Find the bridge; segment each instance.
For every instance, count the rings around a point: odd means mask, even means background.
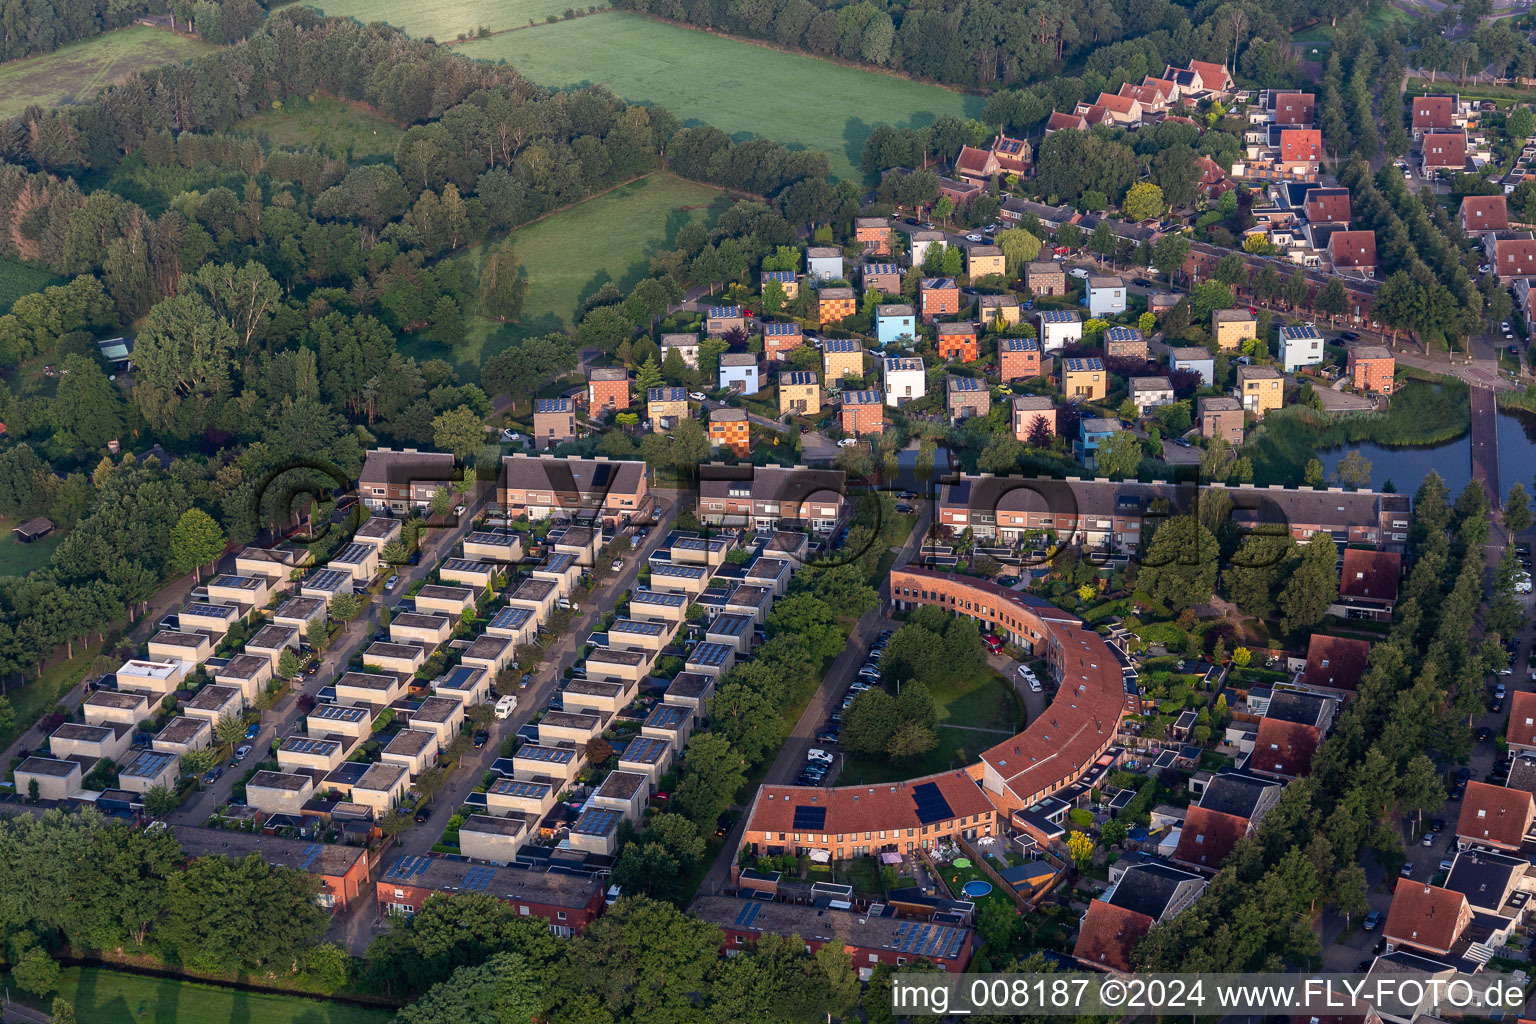
[[[1500,508],[1501,488],[1499,478],[1496,399],[1494,388],[1475,383],[1469,387],[1471,414],[1470,430],[1471,478],[1482,485],[1492,508],[1496,510]]]

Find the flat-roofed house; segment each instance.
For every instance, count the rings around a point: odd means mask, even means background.
[[[486,792],[486,807],[497,815],[524,815],[535,819],[542,818],[556,802],[560,792],[549,781],[502,777],[492,783]]]
[[[218,575],[206,583],[209,600],[218,603],[238,605],[245,609],[266,605],[271,595],[272,578],[262,575],[242,576],[234,575]]]
[[[288,867],[315,876],[321,885],[316,900],[333,912],[342,910],[364,893],[370,878],[370,859],[366,847],[285,838],[262,833],[173,825],[175,836],[184,854],[189,857],[217,855],[240,859],[254,854],[267,865]]]
[[[375,515],[360,525],[354,533],[353,542],[367,544],[381,549],[386,545],[402,538],[402,520],[392,518],[382,515]]]
[[[649,795],[649,779],[645,774],[620,771],[610,772],[589,799],[589,806],[617,811],[637,826],[641,823]]]
[[[547,621],[554,613],[560,598],[558,585],[551,580],[530,578],[523,581],[507,599],[508,607],[528,609],[541,623]]]
[[[821,388],[818,376],[812,371],[795,370],[779,372],[778,378],[779,414],[818,415],[821,409]]]
[[[754,640],[755,621],[752,616],[738,612],[727,612],[718,615],[705,626],[705,639],[711,642],[725,644],[733,647],[738,655],[744,656],[749,654]]]
[[[1257,317],[1244,309],[1221,309],[1212,311],[1212,337],[1221,351],[1238,349],[1242,341],[1255,338],[1257,333]]]
[[[187,633],[165,630],[160,630],[148,642],[148,652],[150,659],[158,661],[181,661],[193,666],[200,665],[213,655],[213,638],[207,633]]]
[[[1261,419],[1266,412],[1282,407],[1284,378],[1280,371],[1272,366],[1250,366],[1238,366],[1236,374],[1236,397],[1240,400],[1245,411],[1253,413]]]
[[[411,776],[408,770],[402,765],[380,761],[370,765],[359,779],[352,785],[351,801],[373,809],[376,820],[388,813],[403,801],[409,788]]]
[[[439,750],[439,743],[436,733],[426,730],[406,729],[398,732],[380,753],[380,760],[385,763],[396,764],[406,768],[413,780],[433,766]]]
[[[174,792],[180,768],[180,758],[178,754],[153,750],[148,750],[140,753],[118,772],[118,784],[120,789],[143,794],[159,786]]]
[[[1040,339],[1042,348],[1046,352],[1058,351],[1069,345],[1074,345],[1082,340],[1083,328],[1081,319],[1077,312],[1070,310],[1041,310],[1036,315],[1038,335]]]
[[[489,676],[494,677],[513,662],[515,651],[515,642],[510,638],[488,634],[484,634],[471,643],[462,653],[460,663],[472,667],[483,669]]]
[[[823,360],[823,379],[829,387],[838,385],[843,378],[850,375],[861,376],[864,371],[864,361],[865,349],[857,339],[827,339],[822,346]]]
[[[298,596],[284,602],[275,610],[273,621],[275,625],[292,627],[303,633],[312,622],[325,622],[328,598]]]
[[[547,746],[583,746],[592,739],[601,735],[605,718],[595,713],[566,711],[549,711],[539,722],[537,728],[540,743]]]
[[[576,435],[575,406],[569,398],[535,398],[532,429],[535,445],[540,448],[553,448],[564,442],[574,440]]]
[[[290,736],[284,740],[276,752],[277,760],[281,768],[291,771],[307,769],[323,772],[333,771],[346,760],[350,745],[342,739]]]
[[[718,386],[722,389],[735,388],[742,395],[755,395],[760,389],[759,369],[757,356],[752,353],[736,353],[728,352],[720,355],[718,363]]]
[[[401,513],[427,507],[437,491],[450,486],[455,477],[454,455],[446,452],[424,452],[413,449],[401,450],[375,449],[368,452],[359,477],[358,493],[368,507],[377,510],[387,509]]]
[[[334,682],[335,703],[349,705],[367,705],[377,708],[388,706],[403,698],[408,688],[408,676],[404,677],[391,673],[379,673],[348,671]]]
[[[652,432],[662,433],[672,429],[683,420],[690,418],[690,408],[687,389],[679,386],[665,386],[648,389],[646,418],[650,421]]]
[[[415,609],[419,612],[436,612],[456,616],[473,609],[475,605],[475,591],[468,587],[456,586],[428,585],[421,588],[415,595]]]
[[[501,817],[477,814],[468,816],[461,825],[459,831],[459,848],[462,855],[473,860],[499,865],[514,863],[522,846],[529,836],[529,830],[525,821],[519,817]]]
[[[69,759],[58,759],[35,755],[25,758],[16,768],[13,775],[16,793],[27,796],[35,783],[40,800],[63,801],[81,790],[82,763]]]
[[[93,724],[73,722],[64,722],[49,736],[48,747],[52,756],[59,759],[94,759],[105,758],[114,762],[120,761],[132,745],[133,727],[124,723],[106,724]]]
[[[515,644],[525,644],[531,642],[535,635],[540,621],[533,611],[527,608],[507,607],[500,610],[486,626],[485,635],[501,637],[510,640]]]
[[[396,643],[415,643],[432,647],[445,643],[450,639],[454,626],[454,620],[447,615],[440,613],[402,612],[392,617],[389,627],[389,638]]]
[[[1146,415],[1151,409],[1161,405],[1170,404],[1174,401],[1174,393],[1169,378],[1160,376],[1154,377],[1132,377],[1129,381],[1129,397],[1140,415]]]
[[[463,553],[465,558],[470,560],[503,564],[520,562],[523,555],[521,536],[517,531],[495,530],[474,531],[466,536],[463,542]]]
[[[678,753],[682,752],[693,729],[693,710],[685,706],[662,703],[655,706],[642,724],[641,736],[663,739],[671,743]]]
[[[134,726],[149,716],[151,706],[149,696],[143,692],[133,692],[96,690],[85,699],[82,708],[87,724],[123,724]]]
[[[371,706],[365,704],[345,705],[324,703],[316,705],[306,716],[305,727],[308,735],[314,737],[339,737],[351,741],[362,740],[371,735],[375,715]]]
[[[654,591],[681,593],[696,598],[707,589],[711,572],[705,567],[662,563],[652,566],[650,586]]]
[[[292,649],[297,652],[300,641],[300,632],[296,627],[268,624],[257,631],[245,644],[243,649],[244,653],[267,658],[275,672],[284,650]]]
[[[631,649],[659,653],[670,641],[676,630],[675,626],[665,621],[657,620],[618,618],[606,630],[609,647],[617,649]]]
[[[365,670],[377,669],[385,672],[414,674],[426,661],[426,651],[421,645],[407,643],[403,644],[382,641],[378,641],[371,644],[362,654]]]
[[[649,737],[638,737],[632,739],[618,756],[617,766],[618,770],[645,775],[649,779],[650,788],[654,790],[662,776],[669,770],[675,753],[673,746],[666,740]]]
[[[589,414],[596,417],[608,412],[615,412],[628,409],[630,404],[630,383],[628,370],[623,367],[596,367],[588,370],[588,404]]]
[[[654,661],[654,655],[649,651],[630,649],[599,648],[590,653],[585,663],[588,677],[592,679],[631,682],[637,683],[647,675]]]
[[[631,618],[674,623],[680,623],[685,620],[687,613],[688,597],[685,593],[656,590],[648,591],[631,591],[628,614]]]
[[[328,609],[331,602],[338,595],[355,593],[355,579],[349,569],[320,568],[312,572],[301,582],[299,590],[301,597],[313,598],[322,601],[324,607]]]
[[[264,576],[275,582],[288,581],[295,570],[307,566],[312,557],[308,551],[286,548],[265,549],[249,546],[237,554],[235,564],[236,574],[243,576]]]
[[[239,687],[246,702],[254,703],[273,678],[273,663],[267,654],[239,654],[214,673],[214,683]]]
[[[608,856],[615,855],[618,849],[620,823],[624,820],[624,815],[618,811],[604,808],[590,807],[580,813],[577,819],[569,828],[567,840],[571,848],[587,853]]]
[[[152,740],[152,750],[182,755],[210,746],[214,738],[211,722],[203,718],[187,716],[177,716],[172,718]]]
[[[490,587],[500,569],[496,564],[461,558],[448,558],[439,566],[439,575],[443,580],[480,588]]]
[[[354,580],[365,584],[373,579],[380,567],[381,546],[356,542],[344,546],[332,555],[327,564],[332,568],[350,572]]]
[[[685,670],[711,676],[717,678],[734,667],[736,654],[734,646],[706,641],[695,645],[689,652],[685,661]]]
[[[409,729],[432,732],[436,736],[440,745],[446,747],[459,732],[460,727],[466,716],[466,709],[463,702],[449,697],[429,696],[407,714]]]
[[[483,669],[461,664],[451,670],[433,683],[433,691],[436,695],[460,700],[466,707],[485,702],[488,698],[492,676]]]
[[[212,724],[226,717],[236,717],[243,713],[246,702],[243,692],[239,687],[214,684],[208,684],[203,686],[183,708],[185,715],[204,718]]]
[[[267,770],[259,770],[246,782],[246,802],[250,806],[268,815],[285,814],[297,817],[301,814],[304,806],[315,794],[315,777],[307,772],[278,772]]]
[[[637,688],[634,682],[594,679],[571,679],[562,692],[562,701],[567,710],[577,711],[588,710],[611,716],[634,699]]]
[[[703,711],[714,694],[714,676],[706,676],[701,672],[677,672],[662,698],[671,705],[678,705],[684,708],[693,708],[694,716],[702,718]]]
[[[119,690],[134,690],[164,696],[176,690],[189,673],[188,663],[180,661],[154,661],[138,659],[131,659],[118,668],[116,675]]]
[[[1235,446],[1243,443],[1245,429],[1243,405],[1235,398],[1203,396],[1198,399],[1198,418],[1201,436],[1205,438],[1217,438]]]
[[[692,333],[668,333],[661,336],[660,343],[661,361],[663,362],[672,351],[677,351],[689,368],[698,369],[699,335]]]
[[[517,777],[539,779],[548,778],[562,785],[572,782],[586,760],[583,750],[569,746],[555,746],[533,743],[528,743],[518,748],[513,757],[514,771]]]
[[[1053,400],[1045,396],[1017,396],[1012,399],[1012,413],[1013,433],[1017,440],[1027,442],[1041,428],[1053,437],[1057,432],[1057,411]]]
[[[563,551],[554,551],[547,555],[543,563],[533,566],[530,573],[532,579],[545,580],[555,583],[558,596],[569,599],[582,578],[582,566],[575,556]]]
[[[238,605],[207,602],[192,602],[183,607],[178,614],[179,629],[184,632],[206,631],[220,638],[237,622],[242,618],[244,613]]]

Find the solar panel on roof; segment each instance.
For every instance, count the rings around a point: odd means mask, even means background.
[[[797,830],[819,830],[825,826],[826,807],[798,806],[794,810],[792,827]]]
[[[471,869],[466,875],[460,889],[480,891],[485,889],[494,877],[495,869],[490,867],[478,866]]]
[[[307,870],[319,854],[323,848],[321,844],[309,844],[302,850],[304,857],[300,865],[300,870]]]
[[[913,788],[913,797],[918,818],[922,824],[928,824],[954,817],[952,809],[935,783],[924,783]]]

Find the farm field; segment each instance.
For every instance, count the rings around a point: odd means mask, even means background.
[[[39,290],[55,283],[61,283],[64,279],[45,269],[30,266],[9,258],[0,258],[0,316],[9,311],[16,300],[22,296]]]
[[[383,21],[418,39],[430,37],[438,42],[449,42],[461,36],[472,37],[482,25],[494,32],[528,26],[530,22],[544,23],[549,16],[560,17],[568,9],[584,12],[589,4],[565,0],[509,0],[503,3],[492,0],[402,0],[386,3],[379,0],[322,0],[311,5],[328,16],[350,17],[364,23]],[[606,7],[606,1],[596,6]]]
[[[301,100],[287,104],[284,108],[239,121],[237,129],[265,138],[273,148],[305,148],[313,146],[337,156],[350,156],[357,160],[378,155],[392,155],[403,132],[399,125],[338,99],[322,98],[313,101]]]
[[[624,12],[612,12],[465,43],[457,49],[473,58],[508,62],[531,80],[555,88],[601,83],[628,101],[661,105],[686,121],[711,124],[739,139],[760,135],[790,145],[827,151],[836,177],[859,179],[856,164],[872,126],[882,123],[921,126],[943,116],[979,116],[983,100],[941,88],[719,37]]]
[[[626,291],[645,274],[651,254],[670,248],[679,229],[691,219],[713,216],[708,207],[724,198],[719,190],[658,172],[513,232],[519,263],[531,282],[521,320],[506,324],[478,317],[468,317],[464,341],[446,353],[438,346],[415,337],[402,342],[401,350],[419,359],[446,358],[474,379],[479,364],[521,338],[558,331],[572,324],[573,314],[580,302],[610,280]],[[465,255],[471,279],[477,279],[481,246]]]
[[[385,1024],[392,1015],[387,1011],[281,994],[245,991],[171,979],[151,977],[94,968],[68,968],[61,973],[58,994],[73,1001],[79,1024],[129,1024],[149,1020],[171,1024],[226,1024],[231,1021],[248,1021],[266,1024]]]
[[[51,53],[0,65],[0,117],[18,116],[31,103],[49,107],[85,100],[131,73],[149,67],[181,61],[218,49],[212,45],[154,27],[135,25],[65,46]]]

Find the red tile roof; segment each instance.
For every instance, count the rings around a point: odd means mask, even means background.
[[[1342,598],[1361,599],[1392,603],[1397,599],[1402,568],[1401,555],[1396,553],[1349,548],[1344,551],[1339,593]]]
[[[1365,670],[1371,645],[1368,641],[1313,633],[1310,637],[1306,662],[1299,682],[1307,686],[1355,691]]]
[[[872,786],[846,786],[828,789],[788,786],[764,786],[753,807],[747,831],[804,833],[812,830],[794,826],[796,808],[825,808],[824,824],[814,829],[815,835],[847,835],[857,832],[913,828],[921,830],[925,823],[919,817],[913,791],[918,786],[932,782],[948,804],[955,817],[990,816],[994,811],[993,804],[979,786],[962,770],[927,777]]]
[[[1274,719],[1266,718],[1261,721],[1256,735],[1254,748],[1248,763],[1251,770],[1289,777],[1298,777],[1307,773],[1320,738],[1316,727]]]
[[[1536,239],[1504,239],[1495,241],[1494,246],[1495,261],[1492,270],[1500,278],[1529,276],[1536,275]]]
[[[1387,939],[1396,943],[1412,945],[1429,951],[1444,953],[1451,949],[1470,917],[1470,909],[1464,894],[1407,879],[1400,879],[1393,897],[1383,934]]]
[[[1275,122],[1280,125],[1309,126],[1313,124],[1314,117],[1315,95],[1308,93],[1288,92],[1278,94],[1274,101]]]
[[[1096,103],[1088,105],[1082,110],[1081,115],[1087,124],[1092,125],[1097,125],[1102,123],[1107,119],[1108,115],[1105,107],[1101,104]]]
[[[1129,97],[1117,96],[1102,91],[1094,105],[1120,114],[1129,116],[1134,112],[1135,100]]]
[[[1349,190],[1341,188],[1317,188],[1308,192],[1304,207],[1307,220],[1312,223],[1348,223],[1353,215]]]
[[[1373,268],[1376,264],[1376,242],[1374,230],[1355,230],[1353,231],[1336,231],[1329,238],[1329,252],[1331,260],[1335,267],[1354,268]]]
[[[1205,61],[1191,60],[1188,68],[1200,75],[1204,88],[1212,90],[1218,90],[1226,88],[1230,83],[1230,76],[1223,65]]]
[[[1219,867],[1239,840],[1246,836],[1248,820],[1234,815],[1194,806],[1189,808],[1173,859],[1195,866],[1214,869]]]
[[[1511,708],[1506,737],[1509,744],[1536,748],[1536,693],[1525,691],[1514,691],[1511,696]]]
[[[1422,96],[1414,99],[1412,105],[1412,127],[1417,128],[1449,128],[1454,126],[1454,99],[1448,96]]]
[[[1519,849],[1531,824],[1533,811],[1532,794],[1526,792],[1469,780],[1457,828],[1458,837],[1477,842],[1483,842],[1509,849]]]
[[[955,162],[955,168],[957,172],[966,173],[974,175],[986,175],[991,173],[988,167],[993,155],[988,151],[979,149],[969,146],[963,146]]]
[[[1130,955],[1135,945],[1147,934],[1154,922],[1148,916],[1095,899],[1091,902],[1084,918],[1074,951],[1076,957],[1087,963],[1124,972],[1131,971]]]
[[[1426,133],[1423,139],[1423,164],[1427,167],[1439,167],[1461,169],[1466,165],[1467,140],[1465,134],[1460,131],[1450,133]]]
[[[1506,230],[1509,226],[1506,196],[1502,195],[1494,196],[1464,196],[1461,208],[1461,217],[1465,230],[1471,231],[1492,230]]]
[[[1320,129],[1286,129],[1281,131],[1280,160],[1287,162],[1317,162],[1322,160],[1322,142]]]
[[[1067,130],[1077,129],[1081,130],[1087,128],[1087,123],[1083,116],[1057,111],[1051,114],[1046,126],[1046,131]]]

